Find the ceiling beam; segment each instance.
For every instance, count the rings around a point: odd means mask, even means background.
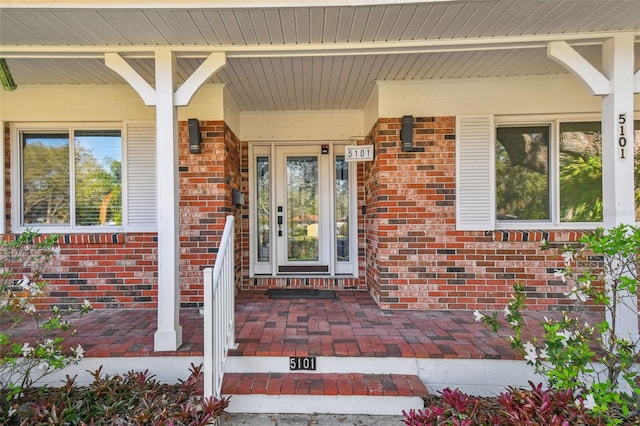
[[[362,43],[318,43],[295,45],[242,45],[204,46],[170,46],[177,58],[206,58],[213,52],[224,52],[227,58],[292,57],[313,56],[334,56],[422,53],[476,51],[535,48],[546,48],[548,43],[556,41],[567,42],[574,46],[585,45],[599,45],[615,33],[570,34],[462,39],[451,39],[372,42]],[[0,57],[9,58],[55,58],[92,59],[104,57],[104,53],[117,53],[123,57],[135,59],[155,58],[155,49],[168,47],[164,46],[45,46],[22,45],[18,46],[0,45]],[[640,37],[640,32],[634,32],[634,37]]]
[[[192,0],[177,2],[173,0],[138,0],[134,2],[127,0],[101,0],[96,1],[78,0],[51,0],[47,1],[37,0],[3,0],[3,8],[25,9],[40,8],[55,9],[66,8],[83,9],[112,8],[131,9],[236,9],[240,6],[238,1],[220,0]],[[323,0],[322,6],[339,7],[385,5],[426,3],[440,3],[453,2],[458,0],[328,0]],[[314,7],[318,6],[317,0],[244,0],[241,5],[242,9],[296,7]]]

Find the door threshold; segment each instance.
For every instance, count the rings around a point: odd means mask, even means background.
[[[295,274],[290,273],[286,274],[279,274],[275,275],[269,274],[254,274],[248,278],[334,278],[338,279],[353,278],[359,278],[352,274],[336,274],[332,275],[328,273],[324,274],[312,273],[299,273]]]

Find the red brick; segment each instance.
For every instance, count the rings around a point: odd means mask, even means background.
[[[338,395],[353,395],[354,391],[352,387],[352,381],[349,375],[342,374],[337,377]]]
[[[265,390],[267,395],[276,395],[280,394],[281,390],[281,386],[283,381],[283,374],[275,373],[270,373],[268,377],[268,381]]]

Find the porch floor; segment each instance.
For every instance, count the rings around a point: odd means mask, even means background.
[[[240,291],[236,298],[236,324],[238,348],[230,352],[230,356],[324,356],[483,359],[514,359],[515,355],[506,341],[507,329],[496,335],[475,320],[471,311],[395,311],[381,310],[366,291],[345,290],[337,292],[337,299],[271,299],[261,291]],[[203,356],[203,320],[197,309],[180,309],[180,320],[183,331],[183,345],[176,351],[154,352],[153,337],[156,327],[156,310],[95,310],[82,317],[72,316],[70,319],[77,333],[65,341],[70,346],[81,344],[87,357]],[[554,317],[560,313],[540,312],[527,312],[528,330],[536,333],[544,316]],[[20,335],[22,339],[32,341],[35,336],[32,325],[27,321],[11,330],[11,334]]]

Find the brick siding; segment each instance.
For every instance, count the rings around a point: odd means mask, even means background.
[[[243,288],[296,287],[368,289],[383,309],[501,309],[510,296],[515,281],[525,282],[531,310],[566,309],[569,303],[563,295],[566,286],[552,274],[563,262],[538,248],[542,239],[560,244],[574,241],[581,235],[581,231],[555,231],[533,230],[481,232],[455,231],[455,117],[415,117],[414,122],[414,152],[403,152],[400,138],[401,118],[380,118],[363,142],[375,146],[375,161],[358,163],[358,257],[360,278],[313,279],[249,278],[248,163],[248,144],[239,140],[221,120],[200,122],[202,141],[200,154],[189,153],[187,122],[179,122],[180,246],[180,286],[182,306],[202,306],[202,269],[213,265],[227,214],[236,216],[236,285]],[[157,235],[153,233],[67,234],[60,238],[60,253],[44,276],[52,284],[44,303],[65,306],[80,304],[85,297],[97,308],[154,308],[157,304]],[[5,191],[7,203],[6,219],[10,219],[9,130],[5,127]],[[244,206],[232,205],[232,189],[241,190],[245,196]]]
[[[238,139],[222,121],[204,121],[199,124],[202,137],[201,152],[197,154],[190,154],[188,144],[188,129],[182,122],[179,134],[180,200],[180,285],[182,306],[203,306],[203,269],[214,265],[227,215],[235,215],[238,220],[235,245],[239,248],[242,223],[237,214],[241,210],[232,204],[232,189],[241,189],[241,145]],[[241,267],[240,254],[236,252],[236,266]]]
[[[366,246],[367,282],[371,292],[381,307],[393,309],[502,309],[509,298],[515,281],[525,282],[530,309],[539,310],[568,308],[568,301],[563,295],[566,285],[553,276],[553,271],[563,265],[551,252],[542,251],[539,247],[542,239],[558,243],[574,241],[581,235],[581,231],[516,231],[468,232],[456,230],[455,205],[456,182],[455,167],[455,117],[414,117],[414,144],[417,152],[403,152],[400,136],[401,118],[379,119],[366,139],[375,145],[376,159],[365,167],[366,228],[367,242]]]

